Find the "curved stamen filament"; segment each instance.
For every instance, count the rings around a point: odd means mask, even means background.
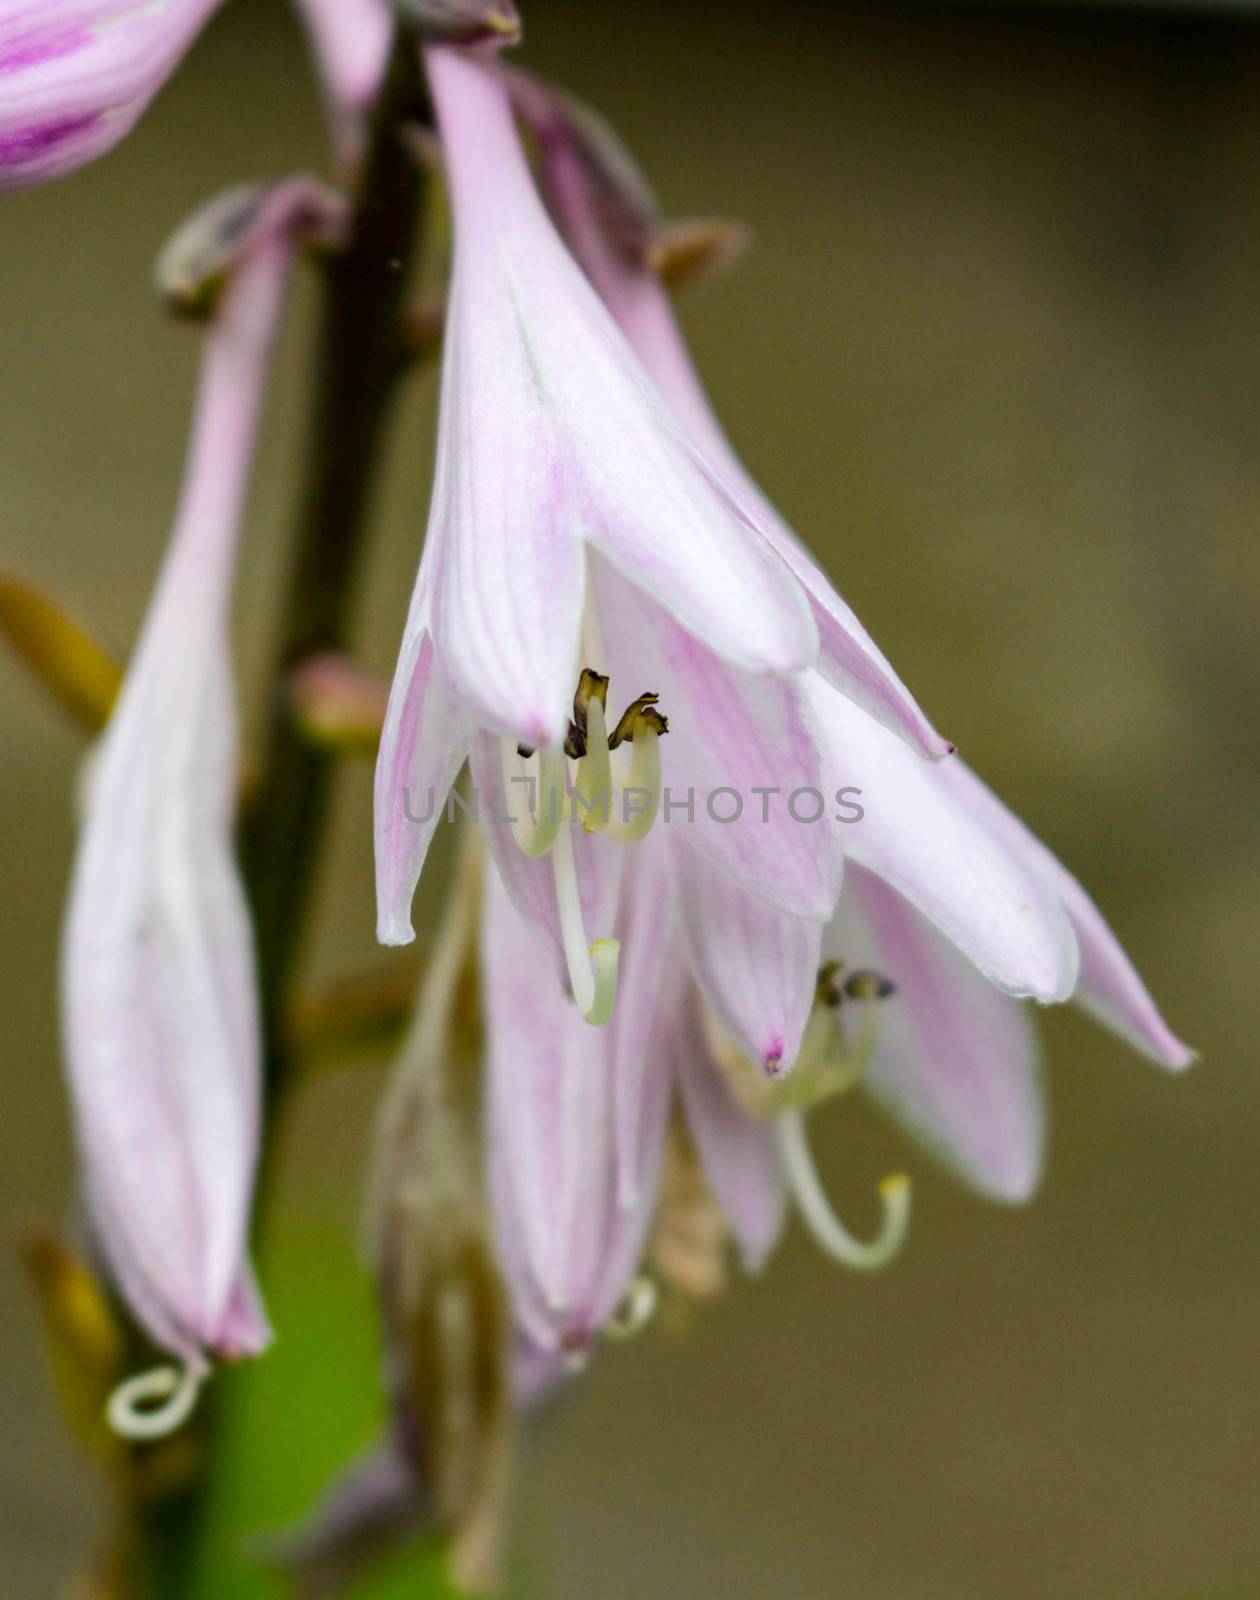
[[[855,1239],[835,1214],[820,1181],[807,1141],[803,1112],[788,1109],[774,1123],[785,1175],[798,1211],[816,1242],[829,1256],[855,1271],[876,1271],[888,1265],[900,1251],[908,1230],[910,1210],[910,1184],[908,1178],[900,1174],[889,1176],[879,1185],[884,1214],[878,1234],[868,1242]]]
[[[181,1368],[165,1365],[138,1374],[118,1385],[109,1397],[106,1409],[108,1423],[114,1432],[124,1438],[137,1441],[156,1440],[170,1435],[186,1421],[194,1409],[205,1375],[189,1366]]]
[[[658,732],[644,721],[636,727],[633,738],[631,763],[626,783],[619,786],[616,801],[616,812],[609,829],[610,837],[618,843],[628,845],[642,841],[653,826],[659,807],[661,795],[661,762]],[[643,804],[630,811],[627,798],[632,795]]]
[[[551,857],[566,964],[575,1001],[586,1020],[594,1025],[602,1025],[609,1020],[616,994],[619,951],[618,940],[606,936],[587,946],[570,829],[567,825],[560,829],[551,852]]]
[[[507,815],[516,842],[524,854],[530,857],[541,857],[552,849],[562,829],[566,813],[567,762],[562,749],[537,751],[537,777],[520,771],[513,747],[505,741],[501,747]]]

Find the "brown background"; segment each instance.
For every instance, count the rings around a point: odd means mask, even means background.
[[[1055,1131],[1045,1191],[1026,1214],[986,1209],[914,1159],[919,1211],[905,1262],[877,1282],[843,1277],[794,1235],[764,1281],[741,1289],[680,1345],[652,1338],[610,1354],[540,1440],[524,1495],[529,1563],[547,1600],[766,1595],[781,1600],[1087,1600],[1260,1595],[1257,1366],[1260,1299],[1256,785],[1260,767],[1256,656],[1260,479],[1260,35],[1227,18],[1157,21],[1137,13],[914,12],[821,5],[524,2],[531,59],[600,103],[635,144],[671,211],[745,217],[759,244],[739,272],[688,297],[683,315],[713,393],[751,468],[807,537],[941,726],[1093,888],[1177,1026],[1206,1056],[1192,1076],[1172,1082],[1072,1016],[1048,1018]],[[121,653],[134,635],[174,503],[196,344],[154,309],[148,266],[167,229],[207,190],[322,160],[322,128],[294,26],[279,6],[239,0],[220,17],[134,137],[105,163],[59,186],[5,200],[0,273],[0,550],[80,606]],[[0,1226],[64,1212],[70,1165],[54,1030],[56,939],[71,842],[70,791],[80,745],[21,674],[0,661],[0,1007],[4,1038]],[[6,1257],[0,1354],[0,1570],[6,1595],[47,1593],[91,1529],[93,1493],[52,1416],[26,1292]],[[255,703],[302,417],[309,285],[291,313],[250,520],[241,610],[245,702]],[[364,656],[388,667],[423,526],[434,384],[420,380],[401,420],[367,599]],[[325,1082],[308,1103],[289,1162],[285,1202],[351,1224],[373,1075]],[[315,962],[330,971],[370,956],[368,772],[356,768],[342,784],[333,870],[321,895]],[[899,1143],[857,1106],[843,1105],[818,1130],[834,1190],[858,1223]]]

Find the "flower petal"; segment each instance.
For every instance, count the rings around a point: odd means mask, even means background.
[[[761,1268],[781,1235],[785,1212],[785,1197],[774,1136],[770,1124],[757,1122],[742,1111],[733,1098],[717,1065],[710,1059],[692,1001],[677,1035],[675,1061],[677,1078],[689,1127],[709,1182],[730,1223],[749,1271]]]
[[[577,673],[577,647],[584,588],[581,497],[577,467],[563,422],[537,392],[538,378],[525,327],[505,285],[462,281],[468,252],[457,253],[456,280],[447,314],[435,482],[427,538],[434,565],[433,631],[444,667],[463,697],[489,728],[533,746],[553,746],[563,740]]]
[[[639,1145],[638,1206],[619,1204],[614,1139],[615,1072],[610,1030],[588,1025],[558,987],[549,953],[516,912],[496,872],[487,874],[483,953],[487,1000],[489,1173],[496,1234],[517,1317],[528,1338],[545,1350],[582,1350],[616,1308],[639,1261],[657,1187],[669,1093],[668,1063],[660,1052],[645,1083]]]
[[[391,691],[376,767],[374,810],[377,912],[377,937],[383,944],[405,944],[414,939],[410,904],[449,790],[467,756],[472,733],[471,721],[446,682],[427,628],[427,597],[423,570],[416,590]]]
[[[351,162],[357,157],[362,141],[363,115],[381,83],[391,36],[391,16],[386,0],[299,0],[299,8],[307,27],[332,116],[334,137],[344,161]]]
[[[454,283],[447,321],[438,470],[430,529],[435,555],[434,638],[453,681],[490,726],[535,745],[562,738],[573,687],[582,583],[580,541],[589,540],[719,654],[752,670],[790,670],[812,661],[817,635],[801,589],[721,480],[680,431],[585,277],[566,252],[540,203],[519,143],[501,73],[493,62],[443,48],[424,52],[447,160],[456,224]]]
[[[1048,1002],[1066,999],[1076,986],[1079,960],[1075,937],[1056,893],[993,833],[943,776],[950,763],[929,764],[828,685],[815,678],[809,692],[830,750],[831,787],[858,789],[864,816],[842,828],[845,855],[884,878],[937,926],[1002,990]]]
[[[619,1204],[631,1208],[642,1204],[641,1186],[646,1172],[653,1172],[652,1162],[643,1160],[643,1139],[660,1139],[663,1131],[655,1125],[663,1109],[653,1098],[654,1087],[662,1081],[657,1059],[665,1016],[678,1005],[681,973],[667,840],[651,835],[627,852],[617,930],[621,948],[617,1000],[609,1027],[614,1080],[615,1145]]]
[[[837,917],[827,936],[826,951],[852,968],[873,968],[895,984],[895,994],[876,1004],[876,1043],[865,1084],[871,1093],[916,1139],[979,1190],[1002,1201],[1017,1202],[1029,1199],[1039,1181],[1044,1159],[1045,1113],[1035,1032],[1026,1006],[991,986],[951,944],[893,890],[862,868],[851,865]]]
[[[615,701],[647,691],[657,692],[671,729],[662,744],[663,802],[657,826],[671,830],[758,897],[787,914],[826,920],[835,904],[843,857],[829,819],[796,822],[788,806],[807,819],[823,801],[824,778],[812,711],[797,680],[745,673],[721,660],[603,562],[591,562]]]
[[[0,0],[0,190],[33,185],[66,174],[107,151],[129,132],[220,0]]]
[[[823,930],[821,922],[783,915],[760,902],[684,842],[675,839],[674,859],[678,880],[678,896],[692,968],[708,1002],[747,1055],[770,1070],[790,1067],[796,1058],[815,995]]]
[[[1152,1060],[1174,1070],[1184,1069],[1195,1061],[1195,1053],[1171,1032],[1133,965],[1088,894],[1055,857],[970,769],[959,761],[948,765],[947,779],[963,801],[1059,896],[1075,931],[1081,954],[1080,979],[1073,998],[1098,1020]]]

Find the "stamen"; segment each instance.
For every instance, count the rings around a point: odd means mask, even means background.
[[[856,1271],[877,1271],[888,1265],[900,1251],[908,1230],[910,1210],[910,1182],[903,1173],[885,1177],[880,1186],[883,1214],[880,1230],[872,1240],[864,1242],[853,1237],[834,1212],[819,1178],[807,1141],[804,1115],[798,1110],[783,1111],[774,1125],[788,1186],[801,1216],[816,1242],[829,1256]]]
[[[570,828],[566,825],[559,830],[551,854],[563,944],[570,983],[576,1004],[586,1020],[594,1025],[603,1025],[609,1020],[616,994],[619,951],[618,940],[606,936],[587,945],[576,872]]]
[[[516,759],[519,754],[506,740],[501,747],[507,813],[516,843],[528,857],[542,857],[553,848],[565,820],[567,767],[563,751],[546,749],[536,752],[538,764],[536,775],[524,774],[519,770]],[[532,783],[523,780],[528,776],[535,776]]]
[[[627,782],[619,787],[616,814],[610,826],[610,837],[620,844],[628,845],[641,841],[651,829],[659,809],[661,794],[661,763],[659,739],[668,729],[668,720],[655,708],[658,695],[646,694],[639,697],[623,714],[610,741],[612,749],[625,741],[632,744],[632,756]],[[626,797],[632,793],[641,803],[630,815],[626,815]]]
[[[115,1433],[128,1440],[149,1441],[168,1437],[190,1417],[206,1375],[190,1366],[180,1368],[164,1365],[136,1375],[120,1384],[111,1394],[106,1407],[107,1422]]]
[[[575,787],[582,800],[582,826],[589,832],[598,832],[608,827],[612,809],[612,770],[604,704],[602,699],[591,696],[585,707],[585,752],[577,767]],[[602,679],[605,689],[608,680]]]
[[[631,1283],[617,1308],[605,1324],[604,1332],[613,1339],[626,1340],[640,1333],[654,1315],[658,1304],[658,1292],[654,1281],[644,1274],[640,1274]]]

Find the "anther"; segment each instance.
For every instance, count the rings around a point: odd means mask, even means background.
[[[619,1340],[626,1340],[640,1333],[653,1317],[658,1304],[658,1292],[655,1282],[645,1274],[640,1274],[633,1280],[616,1309],[606,1323],[604,1330],[609,1337]]]
[[[896,994],[896,986],[892,981],[876,972],[864,969],[853,972],[843,984],[843,994],[848,998],[856,1000],[884,1000]]]
[[[116,1434],[128,1440],[149,1441],[168,1437],[186,1421],[194,1409],[205,1375],[188,1365],[182,1368],[164,1365],[136,1375],[117,1386],[109,1397],[106,1414],[109,1425]]]

